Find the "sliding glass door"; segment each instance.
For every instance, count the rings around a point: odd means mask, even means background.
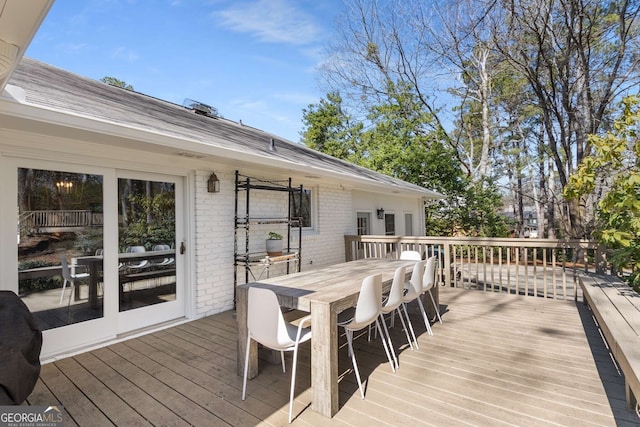
[[[185,219],[184,212],[184,176],[153,174],[17,158],[13,159],[0,158],[0,187],[5,200],[16,196],[16,209],[3,209],[0,224],[3,245],[0,249],[0,264],[6,273],[0,289],[14,291],[27,306],[44,335],[43,357],[69,351],[116,337],[120,334],[144,328],[184,316],[186,300],[184,262]]]

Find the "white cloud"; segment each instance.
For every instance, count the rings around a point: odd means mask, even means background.
[[[220,20],[219,24],[235,32],[251,34],[262,42],[281,43],[299,45],[309,43],[316,40],[321,30],[315,23],[312,16],[299,9],[295,3],[287,0],[258,0],[248,2],[236,3],[224,10],[214,12],[214,17]]]
[[[63,51],[68,53],[81,51],[85,49],[89,46],[87,43],[65,43],[60,46]]]
[[[278,93],[274,95],[275,99],[283,101],[296,105],[304,105],[305,107],[309,104],[318,102],[317,96],[308,94],[297,93]]]
[[[124,47],[117,47],[112,52],[111,57],[115,59],[122,59],[126,60],[130,62],[134,62],[139,59],[139,55],[134,51],[128,48]]]

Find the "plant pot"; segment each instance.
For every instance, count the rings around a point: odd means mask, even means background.
[[[283,240],[281,239],[267,239],[266,242],[266,251],[269,256],[278,256],[282,255],[283,245]]]

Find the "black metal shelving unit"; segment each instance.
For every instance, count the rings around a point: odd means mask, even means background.
[[[266,263],[270,262],[265,252],[250,252],[250,233],[252,225],[263,225],[267,224],[280,225],[286,228],[286,239],[283,243],[283,255],[282,259],[273,263],[285,263],[287,275],[290,271],[290,263],[295,261],[295,271],[299,272],[301,263],[302,236],[301,217],[292,217],[292,202],[296,196],[301,207],[304,190],[303,186],[293,187],[291,178],[285,181],[269,181],[243,175],[236,170],[235,175],[234,256],[234,305],[235,307],[236,293],[235,288],[238,284],[238,269],[241,265],[245,270],[245,283],[249,282],[249,276],[253,274],[251,268],[257,265],[264,265],[266,256]],[[273,218],[251,217],[251,194],[255,191],[287,192],[287,216]],[[245,195],[245,204],[244,215],[239,214],[239,196],[243,191]],[[291,247],[292,230],[297,226],[298,238],[298,247]],[[287,259],[287,255],[294,255]]]

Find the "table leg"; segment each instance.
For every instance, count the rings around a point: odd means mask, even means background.
[[[244,368],[245,356],[248,332],[247,327],[247,314],[248,292],[248,288],[244,287],[237,288],[236,303],[236,319],[238,327],[237,358],[237,375],[244,376]],[[252,340],[250,346],[249,363],[248,378],[254,378],[258,373],[258,347],[256,342]]]
[[[312,359],[311,367],[312,409],[328,417],[334,416],[338,410],[338,347],[337,316],[332,305],[328,303],[311,301],[311,322],[312,334],[311,343],[312,351],[311,355]]]

